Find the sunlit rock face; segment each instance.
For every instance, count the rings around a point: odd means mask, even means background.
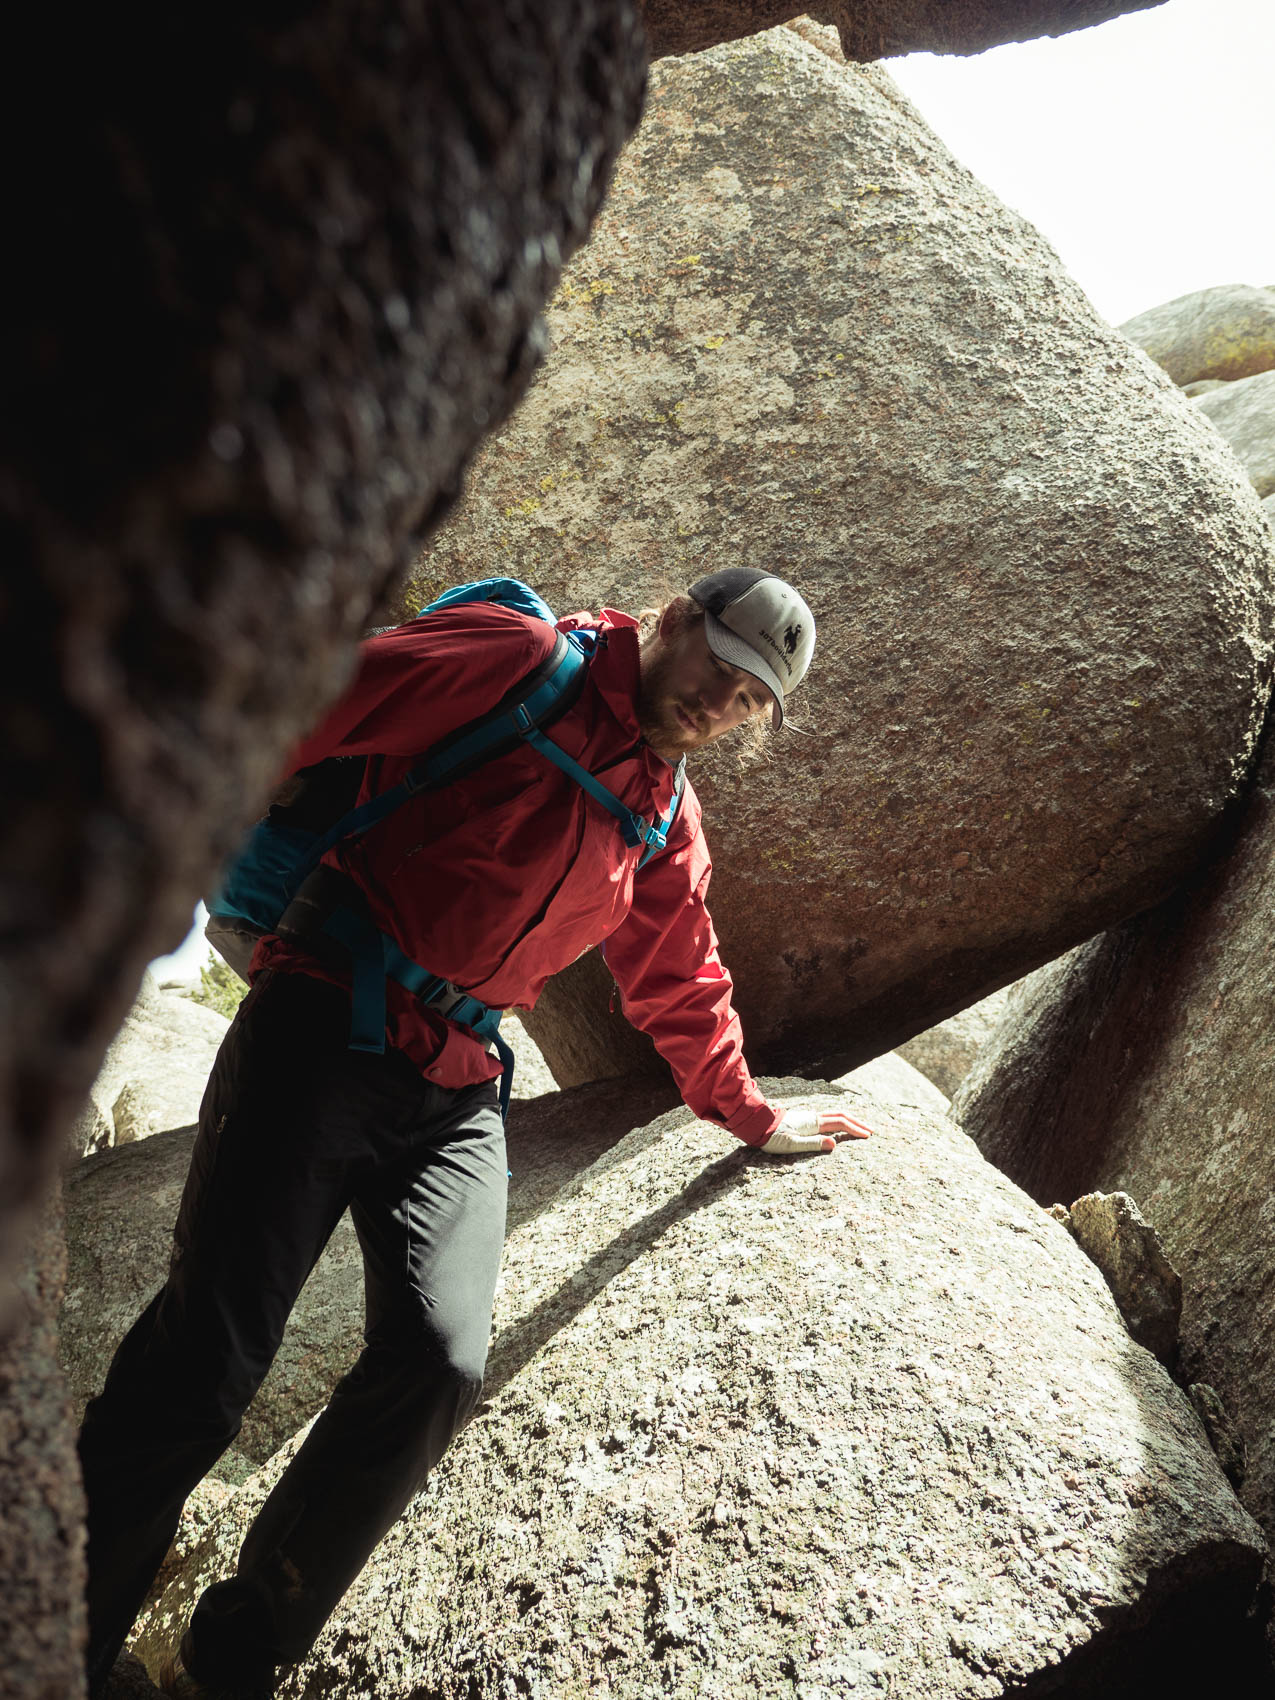
[[[1195,405],[1213,424],[1226,441],[1261,498],[1275,494],[1275,368],[1213,388],[1196,398]]]
[[[589,247],[568,274],[549,314],[554,352],[517,417],[483,452],[469,493],[421,563],[415,601],[498,566],[533,581],[558,608],[643,608],[715,566],[746,563],[792,574],[815,609],[820,647],[768,763],[740,770],[729,751],[693,763],[715,861],[711,899],[753,1056],[834,1071],[899,1042],[1164,892],[1197,862],[1221,808],[1244,781],[1269,684],[1270,536],[1252,492],[1217,436],[1156,367],[1099,318],[1037,233],[960,167],[881,70],[846,68],[785,29],[654,67],[647,111]],[[640,1061],[598,963],[587,958],[551,986],[528,1024],[560,1082],[624,1072]]]
[[[1261,1570],[1263,1541],[1232,1495],[1186,1397],[1127,1332],[1104,1281],[1067,1232],[980,1158],[971,1143],[875,1062],[842,1095],[823,1085],[806,1101],[851,1109],[877,1131],[823,1159],[777,1162],[746,1150],[679,1109],[637,1128],[510,1232],[483,1408],[345,1596],[310,1657],[280,1679],[279,1700],[541,1697],[607,1692],[618,1700],[795,1693],[977,1697],[1006,1692],[1101,1697],[1180,1674],[1192,1656],[1232,1647]],[[232,1570],[240,1539],[291,1448],[235,1494],[149,1614],[139,1645],[152,1659],[175,1637],[199,1588]],[[558,1120],[563,1145],[590,1135],[598,1099],[564,1093]],[[767,1080],[776,1100],[804,1094],[806,1082]]]
[[[34,1192],[136,990],[144,963],[182,937],[194,902],[282,769],[289,745],[343,685],[359,632],[454,494],[469,452],[518,397],[538,355],[537,313],[598,207],[617,149],[638,118],[646,56],[636,9],[624,0],[477,0],[460,8],[409,0],[262,10],[233,0],[215,18],[186,10],[77,13],[72,45],[62,15],[33,7],[12,26],[4,119],[30,168],[14,174],[0,346],[7,383],[0,427],[0,524],[7,558],[3,628],[0,1008],[0,1189],[6,1213]]]

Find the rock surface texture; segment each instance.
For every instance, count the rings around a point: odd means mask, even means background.
[[[791,714],[808,735],[782,737],[769,764],[742,773],[728,750],[693,763],[716,860],[711,900],[754,1058],[837,1072],[902,1041],[1161,893],[1194,864],[1249,761],[1269,681],[1269,534],[1252,492],[1212,430],[1148,360],[1099,319],[1039,236],[961,169],[881,70],[842,67],[786,29],[654,68],[647,111],[587,251],[569,273],[550,313],[554,352],[516,419],[484,449],[470,492],[418,568],[414,607],[444,586],[503,567],[537,584],[555,606],[641,608],[721,563],[791,566],[820,621],[820,649]],[[630,1071],[644,1054],[606,1013],[605,971],[588,958],[553,983],[529,1025],[560,1083]]]
[[[0,1329],[0,1695],[6,1700],[80,1700],[85,1693],[84,1650],[86,1631],[83,1505],[69,1400],[56,1357],[57,1313],[66,1273],[59,1195],[54,1195],[45,1208],[23,1269],[16,1282],[4,1281],[0,1302],[5,1317]]]
[[[454,494],[471,450],[519,396],[539,353],[538,313],[599,205],[617,150],[639,116],[646,54],[636,7],[625,0],[474,0],[461,7],[402,0],[276,8],[226,0],[211,31],[194,11],[83,11],[69,53],[65,19],[36,6],[11,20],[0,121],[7,157],[32,161],[11,183],[9,225],[23,234],[0,313],[0,521],[7,549],[0,696],[5,924],[0,977],[0,1260],[9,1214],[40,1189],[151,958],[178,942],[196,898],[263,801],[292,742],[342,686],[359,633]]]
[[[1155,1226],[1183,1281],[1180,1372],[1217,1390],[1246,1443],[1249,1459],[1243,1500],[1269,1531],[1275,1533],[1275,1355],[1275,1141],[1275,1034],[1270,919],[1275,902],[1275,753],[1268,749],[1234,849],[1193,889],[1035,974],[954,1102],[954,1112],[987,1155],[1044,1203],[1094,1189],[1129,1192]]]
[[[1222,285],[1192,293],[1154,307],[1119,326],[1122,332],[1161,366],[1176,383],[1184,387],[1206,380],[1230,381],[1275,368],[1275,290],[1247,285]]]
[[[1261,497],[1275,493],[1275,369],[1227,384],[1198,398],[1195,404],[1211,421],[1225,439]]]
[[[138,997],[111,1046],[91,1090],[89,1104],[78,1119],[72,1147],[78,1155],[144,1138],[157,1132],[188,1126],[197,1119],[204,1089],[218,1049],[229,1024],[224,1016],[179,994],[162,991],[147,972]]]
[[[971,1068],[979,1053],[1004,1014],[1009,994],[1006,989],[997,992],[967,1009],[917,1036],[898,1048],[898,1054],[922,1073],[949,1099]]]
[[[1225,1640],[1256,1585],[1263,1543],[1229,1491],[1187,1400],[1127,1334],[1103,1281],[1066,1232],[987,1165],[948,1121],[893,1106],[865,1075],[850,1095],[813,1097],[876,1121],[879,1136],[817,1161],[776,1163],[738,1148],[678,1110],[635,1132],[510,1236],[486,1405],[343,1601],[310,1660],[283,1678],[281,1700],[374,1694],[381,1700],[583,1695],[752,1697],[758,1694],[969,1696],[1111,1693],[1125,1654],[1146,1674],[1145,1625],[1171,1658],[1207,1608],[1210,1634]],[[195,1589],[227,1566],[273,1472],[268,1469],[233,1497],[206,1542],[152,1613],[139,1646],[152,1660],[178,1629]],[[768,1082],[780,1097],[804,1083]]]

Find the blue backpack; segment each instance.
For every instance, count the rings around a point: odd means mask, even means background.
[[[684,761],[677,764],[672,801],[663,819],[650,821],[633,811],[546,735],[546,731],[580,696],[600,634],[589,630],[557,634],[552,654],[510,690],[493,709],[456,730],[418,757],[401,783],[355,807],[366,765],[366,758],[331,758],[301,780],[300,796],[275,805],[253,829],[209,903],[208,938],[243,977],[256,939],[273,931],[307,940],[320,933],[348,950],[352,967],[351,1048],[380,1053],[385,1049],[385,981],[392,978],[421,1001],[494,1045],[502,1062],[501,1111],[507,1111],[513,1066],[512,1052],[499,1034],[500,1013],[405,956],[394,941],[375,927],[352,881],[320,863],[328,850],[345,839],[363,834],[415,794],[440,789],[526,742],[563,770],[615,817],[627,846],[645,846],[639,869],[666,844],[684,789]],[[450,589],[419,612],[419,620],[442,608],[470,602],[492,601],[555,624],[551,609],[535,591],[514,578],[493,578]]]

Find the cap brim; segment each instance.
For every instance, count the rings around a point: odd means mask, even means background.
[[[754,649],[715,616],[705,610],[705,633],[710,648],[722,661],[747,673],[765,686],[773,696],[772,725],[777,731],[784,723],[784,693],[778,678]]]

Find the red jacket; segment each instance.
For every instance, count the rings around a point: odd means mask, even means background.
[[[531,1007],[548,979],[602,940],[630,1022],[648,1033],[672,1068],[685,1101],[696,1114],[724,1125],[748,1144],[761,1144],[781,1119],[759,1093],[743,1058],[741,1030],[705,900],[711,868],[698,801],[688,781],[667,848],[634,877],[640,850],[626,847],[615,818],[533,748],[522,747],[436,793],[411,798],[362,838],[339,845],[326,859],[352,875],[366,895],[374,920],[409,957],[494,1007]],[[296,768],[336,755],[379,755],[364,781],[363,799],[399,782],[415,757],[486,710],[548,654],[555,638],[548,624],[493,603],[444,609],[367,641],[356,681],[319,729],[293,753]],[[635,713],[640,670],[637,624],[607,609],[599,620],[580,615],[558,622],[562,630],[591,625],[605,634],[578,702],[552,726],[550,735],[636,812],[664,815],[671,799],[673,768],[642,741]],[[438,1084],[456,1088],[499,1075],[499,1063],[468,1029],[442,1019],[392,981],[387,982],[387,1038]],[[342,984],[341,972],[272,934],[258,946],[252,968],[297,971]]]

